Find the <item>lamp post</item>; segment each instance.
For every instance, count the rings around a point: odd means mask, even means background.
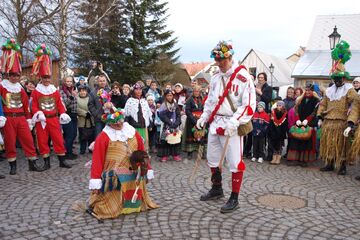
[[[329,38],[330,45],[330,49],[333,50],[335,48],[336,44],[338,44],[340,40],[341,36],[337,31],[337,27],[335,26],[332,33],[328,36]]]
[[[273,77],[274,67],[272,63],[271,63],[269,67],[270,72],[271,76],[271,87],[273,87]]]
[[[341,36],[337,31],[337,29],[336,24],[335,26],[332,33],[327,37],[329,37],[330,49],[331,50],[333,50],[335,48],[336,44],[338,44],[340,40]],[[332,60],[332,66],[334,66],[334,60]]]

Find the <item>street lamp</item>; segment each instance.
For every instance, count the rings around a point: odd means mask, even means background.
[[[330,45],[330,49],[333,50],[335,47],[337,43],[339,43],[341,36],[337,31],[337,27],[335,26],[332,33],[328,36],[329,38]]]
[[[271,87],[273,87],[273,77],[274,67],[272,63],[271,64],[269,67],[270,72],[271,76]]]

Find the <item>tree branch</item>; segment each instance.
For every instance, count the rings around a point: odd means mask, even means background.
[[[69,32],[69,36],[73,36],[78,35],[87,31],[92,28],[96,25],[109,13],[110,13],[113,7],[117,5],[115,4],[117,0],[114,0],[110,5],[108,9],[103,13],[103,15],[98,18],[94,23],[87,27],[83,29],[76,32],[70,33]]]

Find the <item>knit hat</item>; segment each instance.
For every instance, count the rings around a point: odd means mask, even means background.
[[[153,94],[149,94],[146,98],[147,102],[148,100],[152,100],[155,101],[155,98]]]
[[[52,68],[51,64],[52,64],[50,57],[52,54],[51,50],[44,44],[43,44],[36,46],[38,47],[34,50],[36,57],[36,58],[33,64],[32,73],[33,74],[39,77],[50,76],[52,75]]]
[[[284,101],[280,100],[281,101],[277,101],[276,104],[278,106],[286,107],[285,106],[285,105]]]
[[[356,82],[360,82],[360,77],[357,77],[353,79],[353,83]]]
[[[15,39],[11,38],[13,39],[8,39],[7,42],[2,45],[2,48],[3,54],[0,61],[1,65],[0,68],[2,73],[21,73],[22,71],[21,65],[20,62],[20,49],[21,51],[20,45],[15,42]]]
[[[263,101],[259,101],[261,102],[258,102],[257,107],[261,107],[261,108],[265,109],[265,103]]]
[[[232,44],[228,42],[224,41],[219,41],[219,42],[214,48],[211,52],[211,56],[210,57],[215,59],[216,60],[228,58],[233,55],[234,55],[234,51],[232,48]]]
[[[350,79],[350,75],[349,74],[346,70],[344,65],[351,57],[350,45],[345,41],[341,40],[331,52],[331,56],[334,61],[334,63],[330,72],[331,76],[331,79],[340,78],[344,78]]]
[[[170,93],[173,94],[172,90],[168,89],[167,88],[164,92],[164,96],[165,96]]]
[[[142,89],[142,87],[139,83],[135,83],[133,86],[134,91],[136,89]]]
[[[177,83],[173,86],[175,87],[178,86],[182,89],[183,89],[183,85],[181,83]]]

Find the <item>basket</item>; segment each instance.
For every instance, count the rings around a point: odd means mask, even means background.
[[[291,127],[289,132],[291,137],[295,139],[302,140],[309,140],[311,138],[312,134],[312,127],[306,126],[308,127],[299,127],[295,125]]]

